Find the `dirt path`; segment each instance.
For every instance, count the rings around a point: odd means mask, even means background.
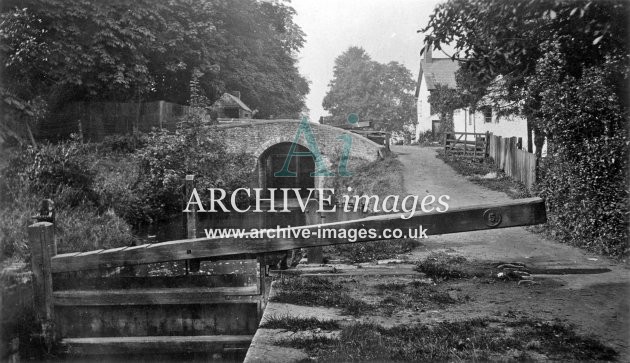
[[[509,261],[518,261],[526,263],[528,267],[544,269],[574,269],[582,274],[547,274],[534,276],[541,285],[529,286],[511,286],[505,289],[496,285],[481,286],[472,282],[462,282],[458,288],[475,296],[474,303],[468,304],[455,311],[445,311],[440,318],[455,319],[464,316],[477,316],[515,313],[545,319],[557,318],[576,325],[576,330],[582,334],[592,334],[619,352],[619,361],[630,361],[630,306],[628,300],[630,293],[630,270],[627,265],[620,264],[601,256],[589,254],[579,249],[547,240],[521,227],[497,230],[462,233],[431,237],[409,257],[414,260],[422,259],[432,251],[443,251],[473,259],[492,262]],[[393,147],[404,167],[404,185],[407,193],[421,195],[432,194],[437,196],[445,194],[451,197],[449,205],[453,207],[509,201],[504,193],[489,190],[468,181],[435,156],[436,149],[405,146]],[[594,269],[611,269],[605,273],[594,273]]]

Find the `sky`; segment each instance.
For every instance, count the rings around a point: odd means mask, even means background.
[[[441,1],[434,0],[291,0],[291,6],[298,12],[294,20],[306,34],[306,43],[298,56],[300,72],[310,81],[310,93],[307,97],[306,104],[310,111],[310,121],[318,121],[319,117],[327,114],[322,107],[322,102],[332,78],[335,58],[352,46],[362,46],[373,60],[383,63],[398,61],[410,70],[415,79],[418,74],[423,35],[416,32],[426,25],[435,5]],[[434,54],[434,57],[441,57],[445,55]]]

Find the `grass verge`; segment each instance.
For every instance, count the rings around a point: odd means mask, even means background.
[[[472,319],[458,322],[442,322],[430,325],[424,324],[386,328],[374,324],[358,323],[343,328],[339,338],[334,338],[318,336],[293,338],[281,341],[280,345],[304,350],[317,361],[445,361],[535,360],[588,361],[614,359],[617,354],[614,350],[591,338],[577,335],[572,328],[557,321],[549,322],[524,319],[507,323],[491,322],[481,319]]]
[[[467,177],[469,181],[495,191],[503,192],[513,199],[527,198],[532,196],[526,187],[521,183],[509,177],[500,169],[495,166],[489,157],[482,162],[478,162],[464,159],[459,159],[455,157],[444,157],[444,150],[437,150],[437,157],[453,168],[456,172]]]

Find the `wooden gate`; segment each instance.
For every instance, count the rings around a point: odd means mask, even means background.
[[[259,314],[264,305],[266,267],[263,259],[267,253],[301,248],[350,243],[340,231],[352,229],[373,229],[377,234],[359,235],[355,243],[384,239],[383,232],[391,228],[412,229],[421,226],[431,235],[538,224],[546,222],[544,202],[536,197],[499,204],[452,209],[442,213],[419,213],[408,219],[402,219],[400,214],[373,216],[356,220],[280,229],[293,237],[259,238],[247,233],[243,238],[196,238],[77,253],[57,254],[52,222],[38,222],[28,227],[31,244],[35,299],[43,330],[50,341],[60,341],[69,354],[110,354],[171,353],[181,354],[198,352],[224,354],[246,350],[257,327]],[[199,271],[173,275],[160,273],[168,265],[171,271],[183,268],[185,261],[200,259]],[[330,238],[317,238],[317,230],[330,230]],[[303,230],[308,230],[312,237],[304,238]]]
[[[465,158],[479,159],[481,160],[488,156],[489,150],[489,133],[476,133],[454,132],[449,132],[444,134],[443,144],[445,157],[454,156]]]

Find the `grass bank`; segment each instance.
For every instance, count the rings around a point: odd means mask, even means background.
[[[380,201],[384,200],[388,195],[400,196],[401,200],[406,195],[403,184],[403,164],[393,155],[376,161],[360,165],[352,170],[352,177],[336,177],[333,183],[336,193],[349,195],[349,197],[366,195],[371,196],[378,196]],[[341,260],[345,262],[354,263],[370,262],[378,260],[394,258],[419,246],[419,241],[411,239],[396,239],[363,243],[340,245],[324,247],[324,254],[327,259]],[[366,215],[372,213],[382,213],[381,209],[377,212],[369,205],[366,211]],[[391,209],[392,204],[388,203]]]
[[[132,232],[132,227],[125,215],[125,207],[136,201],[131,197],[132,183],[138,179],[137,163],[132,154],[115,152],[106,144],[83,144],[74,140],[54,145],[45,145],[38,149],[16,149],[7,152],[8,162],[0,172],[0,197],[2,201],[0,208],[0,263],[3,267],[14,262],[27,262],[30,257],[27,236],[27,226],[31,224],[42,199],[49,198],[55,202],[55,231],[57,239],[58,253],[131,245],[138,241]]]

